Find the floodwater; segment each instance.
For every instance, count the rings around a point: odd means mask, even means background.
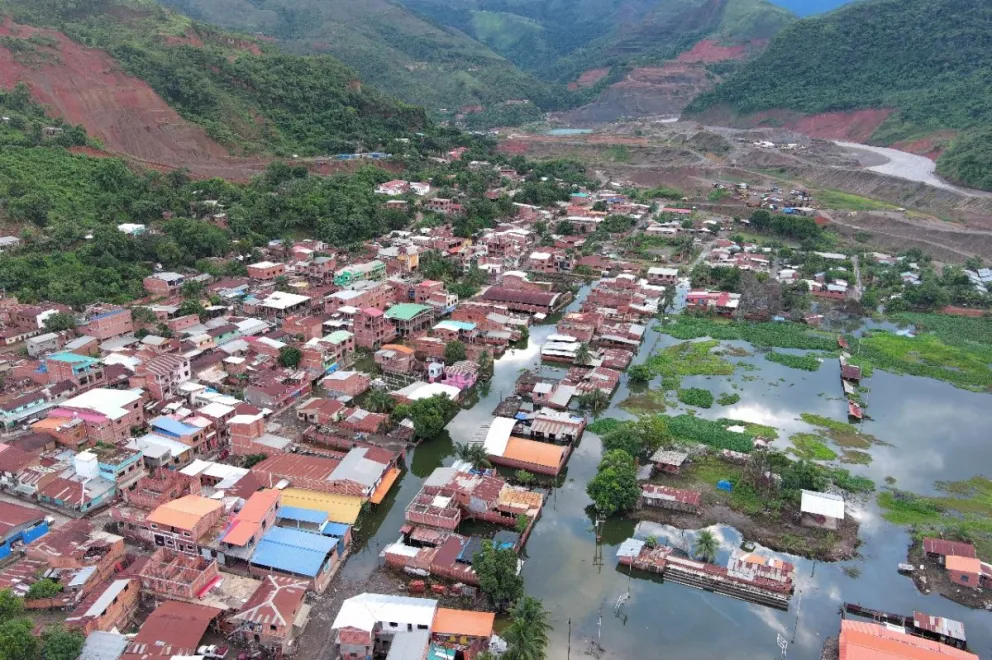
[[[955,186],[941,179],[936,173],[936,162],[925,157],[894,149],[834,140],[835,144],[856,152],[863,157],[866,168],[871,171],[912,181],[920,182],[939,188],[956,192],[969,197],[988,196],[986,192]]]
[[[838,634],[841,603],[854,602],[878,609],[909,614],[916,610],[964,621],[971,650],[987,658],[992,648],[992,613],[970,610],[936,595],[919,595],[911,580],[896,573],[911,539],[904,529],[885,522],[872,501],[854,503],[854,514],[861,520],[861,558],[831,565],[771,552],[797,565],[797,590],[788,613],[662,581],[656,576],[621,571],[614,556],[619,543],[636,532],[634,522],[615,518],[605,524],[602,545],[596,545],[590,501],[584,490],[602,454],[598,436],[587,432],[570,458],[565,474],[550,492],[545,509],[525,549],[524,576],[527,593],[543,600],[554,625],[548,659],[561,660],[585,656],[599,638],[602,658],[778,658],[777,635],[789,641],[788,657],[818,659],[825,639]],[[877,372],[866,383],[871,419],[864,429],[890,445],[870,448],[874,461],[870,466],[849,466],[852,472],[871,476],[881,488],[887,475],[895,478],[899,487],[929,493],[935,480],[966,479],[992,464],[992,448],[984,430],[990,396],[958,390],[942,382]],[[727,359],[752,363],[757,370],[740,370],[732,377],[686,377],[685,386],[706,387],[715,393],[736,392],[742,397],[736,405],[697,412],[709,418],[728,417],[777,426],[783,446],[792,432],[812,430],[798,418],[803,411],[846,420],[836,360],[828,359],[816,373],[795,370],[767,361],[759,352],[747,357]],[[398,537],[405,508],[428,474],[439,465],[452,462],[452,442],[465,442],[489,419],[501,396],[510,394],[521,369],[539,367],[539,347],[554,326],[532,327],[528,348],[512,350],[497,362],[494,379],[473,408],[461,411],[444,434],[413,451],[408,470],[385,504],[365,520],[358,537],[366,546],[353,554],[342,570],[343,577],[356,579],[368,574],[379,564],[378,551]],[[641,523],[638,535],[651,535],[690,548],[694,531]],[[721,561],[742,541],[738,532],[729,526],[711,527],[721,542]],[[643,362],[653,349],[678,342],[657,332],[653,323],[635,363]],[[631,418],[615,405],[629,396],[625,376],[607,416]],[[630,589],[630,598],[617,617],[613,611],[619,597]],[[856,568],[860,576],[850,578],[843,568]],[[727,343],[751,349],[744,342]]]
[[[593,129],[577,128],[558,128],[549,130],[544,134],[551,136],[567,136],[589,134],[594,133]]]

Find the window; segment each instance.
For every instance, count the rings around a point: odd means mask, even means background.
[[[277,626],[273,624],[270,624],[270,629],[271,631],[275,631],[277,630]]]
[[[961,576],[960,574],[960,578],[963,583],[968,583],[969,581],[969,576],[967,575],[962,574]]]
[[[423,624],[418,624],[417,627],[418,630],[428,630],[429,628],[427,625]]]
[[[389,626],[392,628],[394,628],[398,627],[398,623],[396,622],[389,622]]]

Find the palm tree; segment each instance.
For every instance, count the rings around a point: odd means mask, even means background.
[[[584,394],[579,397],[579,403],[580,407],[588,409],[595,415],[603,411],[609,406],[610,398],[608,394],[598,388]]]
[[[548,619],[548,614],[540,600],[525,595],[516,604],[512,613],[512,622],[505,632],[504,637],[507,643],[507,652],[503,655],[504,660],[544,660],[548,643],[548,632],[552,629]]]
[[[388,413],[392,411],[395,406],[395,400],[386,389],[372,389],[368,394],[364,403],[365,408],[376,413]]]
[[[580,345],[575,355],[575,363],[581,365],[587,365],[590,361],[592,356],[587,343],[582,342]]]
[[[455,455],[457,459],[470,463],[473,468],[479,470],[491,467],[491,463],[488,459],[488,455],[483,445],[478,443],[455,444]]]
[[[668,312],[674,303],[675,298],[677,294],[677,289],[675,285],[669,285],[665,287],[662,299],[662,303],[660,311],[663,320],[665,314]]]
[[[487,351],[483,351],[479,356],[478,361],[480,377],[484,380],[487,380],[493,376],[493,360],[491,354]]]
[[[716,557],[716,553],[719,547],[719,543],[713,533],[708,530],[702,530],[699,534],[695,542],[693,552],[696,558],[709,563],[713,563]]]

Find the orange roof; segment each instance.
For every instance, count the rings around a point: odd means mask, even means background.
[[[842,620],[841,625],[839,660],[978,660],[978,656],[938,642],[891,630],[878,624],[847,620]]]
[[[506,458],[551,468],[559,468],[566,448],[551,444],[514,437],[510,437],[502,456]]]
[[[954,570],[974,574],[980,574],[982,570],[980,558],[974,557],[967,557],[952,555],[945,556],[945,568],[949,570]]]
[[[280,492],[271,488],[254,493],[247,501],[241,510],[234,518],[232,525],[223,538],[223,542],[238,546],[245,546],[256,533],[269,511],[275,507],[279,500]]]
[[[492,637],[495,617],[495,613],[480,612],[443,608],[439,607],[436,611],[433,627],[433,633],[443,635],[462,635],[466,636],[487,638]]]
[[[223,505],[218,501],[194,495],[188,495],[181,498],[162,504],[149,514],[146,519],[150,522],[182,529],[192,530],[200,520],[212,513],[221,509]]]
[[[35,431],[53,430],[57,430],[58,428],[71,420],[70,418],[58,417],[47,417],[32,424],[31,428]]]
[[[390,469],[371,495],[370,499],[373,504],[380,504],[383,500],[401,473],[400,469],[394,467]]]
[[[400,352],[407,354],[411,354],[415,352],[412,348],[405,346],[397,344],[387,344],[382,346],[380,350],[392,350]]]

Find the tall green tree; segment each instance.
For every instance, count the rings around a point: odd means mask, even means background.
[[[518,559],[513,547],[497,547],[490,539],[482,542],[482,549],[473,555],[472,566],[479,579],[480,587],[489,600],[490,604],[499,611],[503,611],[523,594],[523,579],[518,573]]]
[[[635,507],[640,496],[640,488],[637,482],[636,463],[633,457],[624,450],[612,450],[605,453],[599,465],[597,474],[587,483],[587,493],[601,515],[609,517],[616,513],[631,510]]]
[[[78,630],[69,631],[59,624],[46,627],[42,635],[43,645],[43,660],[76,660],[79,656],[85,641],[85,636]]]
[[[539,599],[528,596],[524,596],[516,602],[511,614],[512,622],[504,633],[504,638],[507,643],[507,652],[503,657],[507,660],[545,660],[549,639],[548,635],[552,627],[549,621],[549,614]]]
[[[466,360],[467,356],[466,348],[463,342],[455,340],[446,344],[444,350],[444,360],[447,365],[450,365],[456,362]]]
[[[693,548],[693,553],[696,558],[712,564],[715,560],[717,551],[719,548],[719,543],[714,534],[709,530],[704,529],[700,531],[695,541]]]
[[[481,443],[473,443],[467,442],[455,445],[455,456],[460,460],[468,462],[475,469],[483,469],[491,467],[491,463],[488,458],[488,455],[484,447]]]

